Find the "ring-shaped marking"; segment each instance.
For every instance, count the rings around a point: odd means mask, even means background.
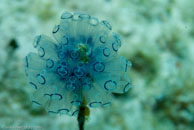
[[[57,114],[59,112],[52,111],[48,111],[48,113],[53,114]]]
[[[116,52],[118,51],[119,47],[119,45],[117,43],[113,42],[112,45],[113,50]]]
[[[91,18],[90,18],[88,22],[91,26],[95,26],[98,25],[99,22],[97,18],[93,17]]]
[[[33,44],[34,48],[37,48],[38,44],[39,45],[41,37],[41,35],[37,36],[36,36],[34,40],[34,43]]]
[[[105,106],[104,107],[110,106],[111,102],[108,102],[101,105]]]
[[[92,102],[88,105],[91,107],[100,107],[102,104],[102,102],[100,102],[94,101],[96,102]]]
[[[58,113],[62,114],[66,114],[70,111],[68,109],[62,108],[64,109],[60,109],[59,108]]]
[[[78,115],[79,111],[80,110],[75,110],[72,114],[72,116],[74,116]]]
[[[112,30],[112,27],[108,21],[104,20],[102,21],[103,25],[104,25],[110,30]]]
[[[100,62],[96,62],[93,66],[94,71],[99,72],[103,72],[105,69],[105,65],[104,64]]]
[[[81,105],[81,101],[71,101],[71,104],[75,106],[80,106]]]
[[[62,99],[62,95],[57,93],[56,93],[51,96],[55,96],[59,97],[58,100],[61,100]]]
[[[38,50],[38,53],[40,57],[44,57],[45,53],[45,52],[44,48],[40,47]]]
[[[57,74],[62,77],[66,77],[68,74],[68,69],[65,67],[61,66],[57,68]]]
[[[71,91],[75,90],[76,86],[75,83],[68,82],[66,85],[66,89]]]
[[[79,77],[83,77],[85,74],[85,72],[83,68],[77,67],[74,69],[74,74]]]
[[[26,64],[27,69],[29,66],[28,57],[26,56],[25,58]]]
[[[69,40],[67,36],[63,36],[61,39],[61,44],[66,45],[68,44]]]
[[[104,83],[104,87],[106,90],[114,90],[117,87],[117,83],[115,81],[109,80]],[[109,84],[111,84],[111,87],[110,86],[108,87]],[[111,87],[112,87],[112,88]]]
[[[90,15],[86,14],[80,14],[79,17],[85,19],[90,19]]]
[[[37,89],[37,87],[33,82],[29,82],[30,86],[35,89]]]
[[[125,86],[123,90],[124,93],[128,91],[131,87],[129,81]]]
[[[41,106],[43,104],[41,104],[36,101],[33,101],[31,102]]]
[[[106,37],[102,35],[99,37],[100,42],[104,44],[106,41]]]
[[[38,83],[39,83],[43,85],[46,83],[46,80],[43,75],[39,74],[37,74],[37,79]]]
[[[66,12],[61,15],[61,19],[69,19],[73,17],[73,15],[71,14],[72,13]]]
[[[53,30],[53,34],[58,32],[60,27],[60,25],[56,25]]]
[[[70,56],[72,59],[78,59],[80,55],[78,51],[71,51]]]
[[[46,64],[46,65],[48,68],[52,68],[54,65],[54,61],[50,59],[47,59]]]
[[[103,51],[104,56],[108,57],[110,54],[110,49],[108,48],[104,48]]]
[[[85,89],[86,91],[91,89],[91,84],[85,83],[84,82],[82,86],[84,91]]]
[[[59,51],[58,54],[59,59],[64,59],[66,55],[64,51]]]

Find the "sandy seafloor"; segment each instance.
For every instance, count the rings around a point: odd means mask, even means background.
[[[5,129],[9,127],[39,127],[46,130],[77,130],[78,128],[76,117],[71,117],[64,115],[50,115],[45,112],[44,108],[34,108],[29,98],[31,90],[24,72],[23,58],[31,51],[36,51],[33,47],[32,43],[35,36],[41,34],[45,34],[52,37],[52,28],[59,22],[62,11],[83,11],[102,20],[105,19],[110,21],[113,27],[113,31],[117,32],[122,36],[123,44],[119,51],[119,55],[123,55],[134,64],[129,73],[132,83],[133,88],[128,93],[121,95],[114,95],[111,107],[91,109],[90,117],[84,126],[86,130],[194,130],[194,12],[194,0],[76,0],[0,0],[0,129]]]

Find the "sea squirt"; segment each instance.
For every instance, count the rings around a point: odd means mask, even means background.
[[[119,35],[113,32],[112,31],[112,27],[107,20],[100,21],[96,18],[84,13],[76,13],[64,12],[61,16],[60,24],[55,26],[52,33],[53,33],[55,40],[45,35],[40,35],[35,38],[33,45],[38,51],[38,53],[29,53],[25,59],[25,68],[26,74],[29,79],[29,84],[34,90],[32,97],[32,102],[38,106],[44,105],[49,113],[77,115],[79,110],[79,106],[85,101],[88,107],[97,107],[110,105],[111,101],[111,93],[125,93],[132,87],[127,73],[132,64],[124,57],[117,54],[122,43]]]

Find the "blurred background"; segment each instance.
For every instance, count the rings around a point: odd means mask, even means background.
[[[133,87],[128,93],[120,95],[114,93],[113,100],[111,107],[107,108],[90,109],[91,113],[89,119],[84,126],[86,130],[194,130],[194,31],[194,0],[82,0],[0,0],[0,129],[13,126],[39,127],[46,130],[77,130],[78,128],[76,117],[62,116],[52,116],[45,112],[44,108],[39,108],[33,107],[29,97],[31,93],[27,78],[24,72],[24,67],[23,58],[31,51],[35,51],[32,44],[34,37],[40,34],[45,34],[52,37],[52,30],[55,25],[59,23],[60,15],[65,11],[69,11],[73,12],[78,11],[86,12],[102,20],[105,19],[110,21],[113,27],[113,31],[117,32],[122,36],[123,45],[119,51],[119,55],[124,55],[133,65],[129,74],[132,82]]]

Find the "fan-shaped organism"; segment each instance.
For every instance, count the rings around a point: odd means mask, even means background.
[[[25,57],[26,67],[26,73],[29,79],[30,86],[35,90],[32,98],[32,102],[37,105],[44,105],[49,113],[55,113],[73,115],[77,115],[80,106],[84,100],[89,107],[93,107],[108,106],[111,102],[111,93],[122,93],[126,92],[131,88],[130,81],[127,75],[131,63],[122,56],[118,56],[117,53],[121,45],[121,40],[118,34],[111,32],[112,28],[109,22],[105,20],[101,21],[84,13],[73,13],[66,12],[62,14],[60,24],[55,26],[52,33],[53,33],[55,40],[53,40],[49,37],[44,35],[40,35],[35,38],[33,45],[38,50],[38,54],[34,53],[30,53]]]

